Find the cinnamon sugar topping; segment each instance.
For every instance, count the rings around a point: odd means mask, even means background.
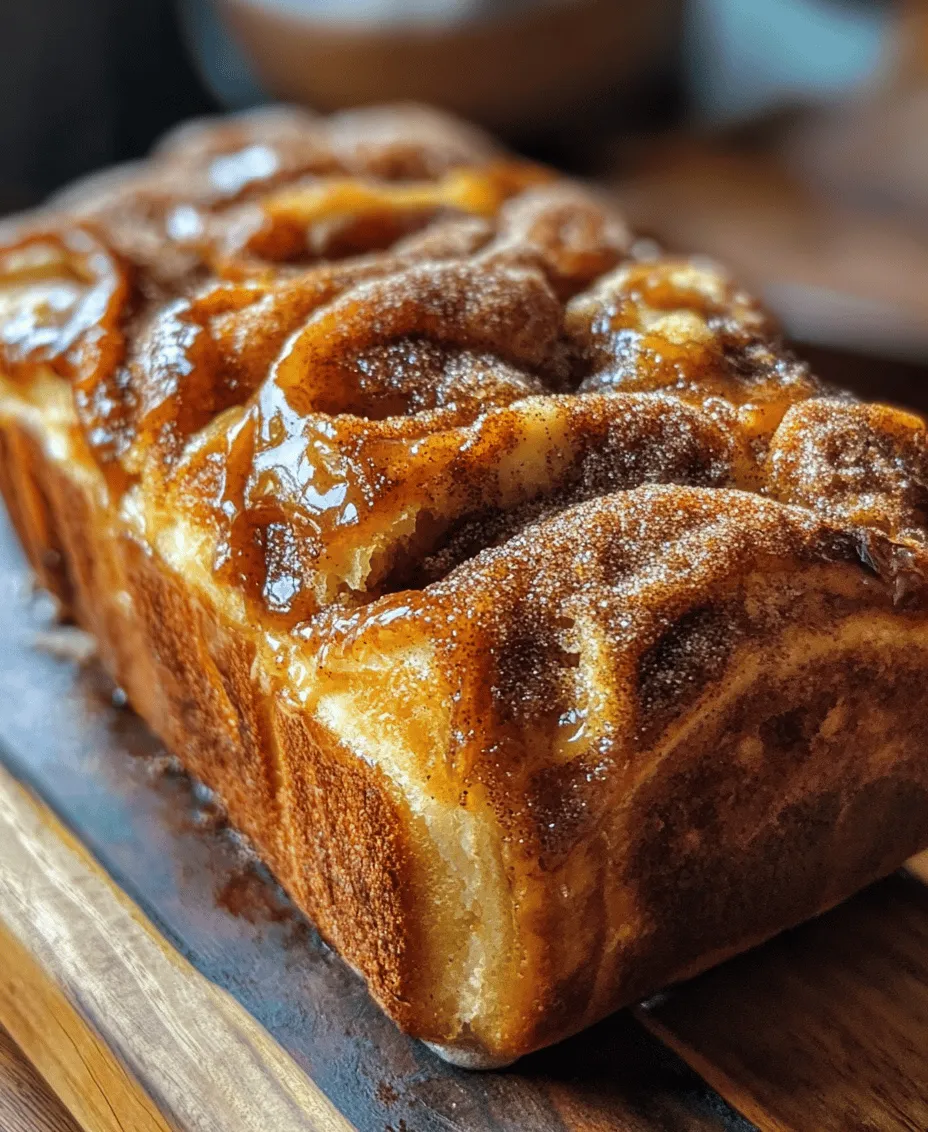
[[[182,129],[144,166],[72,191],[0,259],[3,369],[20,384],[46,367],[72,382],[80,441],[103,468],[115,495],[134,487],[149,514],[180,515],[202,532],[214,573],[274,623],[293,628],[331,604],[362,605],[396,589],[429,585],[489,545],[515,554],[514,536],[529,524],[582,502],[653,483],[736,488],[807,508],[841,531],[865,527],[919,545],[924,541],[926,464],[924,423],[887,407],[859,405],[829,392],[785,349],[769,316],[716,266],[694,260],[636,259],[622,217],[593,191],[501,154],[482,135],[424,111],[359,112],[327,119],[281,110]],[[532,568],[545,578],[553,568],[542,550]]]

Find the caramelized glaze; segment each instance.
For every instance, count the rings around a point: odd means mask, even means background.
[[[783,347],[769,316],[716,266],[695,261],[635,257],[622,218],[592,192],[525,163],[500,157],[484,139],[416,112],[408,118],[358,114],[326,120],[277,111],[216,126],[185,127],[143,170],[71,198],[2,256],[4,368],[22,383],[43,364],[72,381],[81,434],[117,493],[134,484],[159,505],[179,508],[210,532],[215,571],[277,622],[296,625],[332,601],[365,602],[405,579],[426,579],[528,520],[577,500],[646,482],[729,484],[895,530],[924,520],[902,465],[922,476],[924,430],[920,421],[835,401]],[[868,447],[885,451],[864,506],[851,505],[847,463],[859,468]],[[853,420],[854,442],[839,439],[845,420]]]
[[[584,499],[653,482],[739,487],[814,509],[834,521],[920,540],[924,522],[925,438],[923,422],[885,407],[859,406],[833,396],[784,348],[769,316],[716,265],[636,254],[621,217],[592,191],[500,154],[481,136],[422,112],[353,114],[326,120],[283,111],[180,130],[143,170],[75,191],[2,256],[4,370],[23,384],[43,366],[71,380],[81,436],[117,495],[132,486],[153,510],[184,515],[206,533],[213,572],[276,625],[293,628],[330,604],[364,604],[393,589],[428,584],[487,545],[503,543],[527,523]]]
[[[928,442],[921,418],[827,389],[785,348],[770,317],[715,264],[660,255],[633,242],[619,214],[592,190],[505,155],[475,132],[420,110],[316,117],[285,111],[184,128],[141,167],[96,179],[28,219],[0,257],[0,484],[38,571],[73,606],[137,708],[227,804],[231,815],[399,1022],[467,1057],[503,1062],[831,903],[925,844],[924,718],[898,709],[928,664]],[[807,860],[829,860],[807,878]]]

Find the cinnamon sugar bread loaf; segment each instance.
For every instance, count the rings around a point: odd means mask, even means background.
[[[928,448],[921,418],[826,389],[784,348],[765,312],[714,265],[659,256],[632,243],[620,217],[588,189],[506,156],[473,131],[421,110],[382,110],[319,119],[285,110],[182,129],[140,167],[97,178],[8,229],[0,261],[0,478],[10,513],[38,576],[98,641],[103,661],[145,719],[195,775],[219,792],[233,820],[397,1023],[463,1065],[500,1065],[824,909],[928,845],[928,593]]]

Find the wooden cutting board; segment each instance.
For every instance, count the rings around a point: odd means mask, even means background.
[[[779,1129],[813,1132],[928,1128],[928,890],[909,874],[889,878],[828,915],[671,992],[499,1073],[472,1074],[450,1068],[394,1028],[367,996],[363,983],[331,952],[222,820],[210,798],[184,775],[118,697],[94,662],[73,659],[74,640],[53,625],[49,600],[35,594],[5,521],[0,526],[0,1025],[5,1027],[82,1127],[93,1132],[289,1132],[295,1130],[390,1132],[624,1130],[628,1132]]]

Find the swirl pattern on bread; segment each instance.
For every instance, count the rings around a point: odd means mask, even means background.
[[[399,1024],[464,1065],[502,1064],[826,908],[928,844],[925,673],[928,669],[928,451],[922,418],[823,386],[785,346],[771,317],[716,264],[666,255],[633,238],[611,204],[593,190],[506,154],[474,130],[421,109],[385,109],[320,118],[284,109],[182,128],[140,166],[96,177],[7,228],[0,256],[0,487],[37,574],[99,642],[103,660],[141,714],[192,771],[220,794],[235,822]]]

